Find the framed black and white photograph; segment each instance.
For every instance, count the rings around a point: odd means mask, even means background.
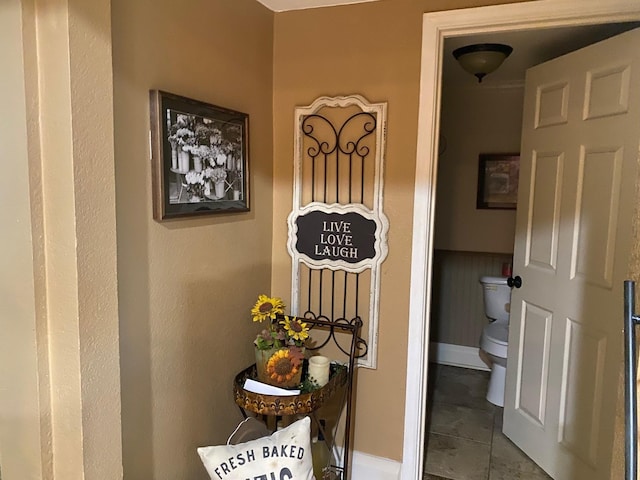
[[[249,211],[248,169],[248,115],[243,113],[154,89],[150,94],[152,163],[154,219],[159,220],[189,216]]]
[[[477,209],[516,209],[517,203],[519,168],[519,154],[479,154],[479,164],[477,198]]]

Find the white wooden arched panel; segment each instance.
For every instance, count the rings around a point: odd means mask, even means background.
[[[370,104],[361,96],[354,95],[343,97],[320,97],[309,106],[295,108],[295,159],[293,209],[288,218],[288,250],[292,258],[292,313],[301,316],[325,317],[331,320],[351,320],[359,317],[363,322],[363,336],[369,346],[358,361],[360,366],[376,368],[378,320],[380,289],[380,265],[387,256],[388,221],[383,212],[383,172],[386,123],[386,103]]]

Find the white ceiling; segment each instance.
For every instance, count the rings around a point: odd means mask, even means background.
[[[261,3],[273,11],[278,12],[293,10],[313,8],[360,3],[374,1],[378,0],[257,0]]]

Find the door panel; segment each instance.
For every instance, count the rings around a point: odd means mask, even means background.
[[[619,207],[622,153],[619,149],[585,151],[580,162],[580,174],[576,203],[578,207],[575,224],[575,236],[577,244],[573,249],[576,260],[572,276],[579,275],[592,284],[608,288],[612,288],[612,275],[615,235],[617,223],[617,212]],[[585,195],[585,192],[602,191],[601,196]]]
[[[640,140],[640,91],[629,87],[640,83],[640,30],[634,30],[530,69],[526,80],[514,267],[513,273],[523,278],[523,288],[512,290],[512,297],[503,432],[556,480],[603,480],[609,478],[618,377],[622,359],[621,310],[619,303],[630,254],[634,186],[638,176],[637,153]]]
[[[536,94],[535,128],[540,128],[567,123],[568,119],[567,115],[569,94],[568,83],[563,82],[537,86]]]
[[[566,353],[563,371],[563,382],[562,399],[560,408],[559,439],[561,444],[595,468],[597,460],[596,454],[601,427],[600,423],[603,392],[604,359],[606,354],[606,334],[599,332],[593,332],[576,321],[571,319],[566,319],[565,351]]]
[[[518,409],[529,416],[530,420],[542,426],[544,425],[547,393],[548,367],[548,353],[550,346],[551,323],[552,313],[534,305],[524,303],[525,309],[522,321],[522,333],[520,349],[522,356],[527,357],[527,362],[520,362],[520,371],[518,377],[518,394],[516,402]]]
[[[610,115],[627,113],[629,95],[631,66],[627,63],[601,69],[597,69],[587,72],[587,83],[585,99],[585,119],[593,119]]]
[[[527,239],[527,244],[531,246],[527,250],[527,264],[555,272],[557,263],[557,254],[559,231],[559,217],[561,201],[561,184],[563,160],[563,154],[539,154],[533,151],[532,162],[532,176],[530,201],[531,207]]]

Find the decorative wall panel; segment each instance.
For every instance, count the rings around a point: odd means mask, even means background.
[[[380,290],[380,266],[387,254],[388,221],[383,212],[383,173],[386,118],[386,103],[370,104],[361,96],[353,95],[345,97],[321,97],[307,107],[297,107],[295,113],[295,151],[293,208],[288,220],[288,250],[292,258],[292,287],[291,308],[294,315],[348,322],[358,319],[363,321],[363,334],[369,350],[360,352],[359,366],[376,368],[378,317]]]

